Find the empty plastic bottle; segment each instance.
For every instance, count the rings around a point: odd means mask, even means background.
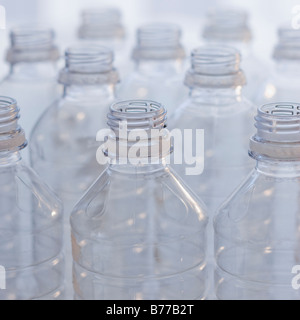
[[[178,165],[177,171],[207,205],[210,212],[214,212],[236,186],[248,173],[252,166],[252,161],[244,154],[248,147],[248,138],[253,131],[253,118],[255,114],[255,106],[248,101],[243,95],[243,87],[245,83],[245,77],[243,72],[240,68],[240,54],[236,49],[224,46],[204,46],[191,51],[191,67],[188,71],[185,78],[185,84],[190,90],[189,98],[181,105],[174,115],[172,121],[172,128],[183,129],[203,129],[205,137],[204,152],[204,166],[203,174],[196,169],[187,175],[186,168],[196,166],[201,169],[203,165],[202,159],[197,159],[193,165]],[[195,152],[197,147],[195,139],[193,141]]]
[[[0,261],[2,276],[0,287],[0,300],[58,299],[63,299],[64,269],[62,250],[62,206],[60,202],[40,179],[33,170],[28,167],[22,160],[20,151],[27,145],[23,129],[18,125],[19,115],[19,109],[15,100],[1,96],[0,101],[0,223]]]
[[[300,77],[300,69],[299,65],[300,59],[300,30],[298,30],[286,27],[283,27],[278,30],[279,42],[275,47],[273,57],[275,64],[274,69],[271,73],[269,78],[265,82],[261,90],[258,91],[255,101],[260,104],[282,101],[300,101],[300,93],[299,89]]]
[[[70,291],[72,287],[71,271],[72,267],[72,262],[69,219],[71,210],[78,200],[97,177],[104,170],[105,166],[100,166],[96,159],[96,154],[99,144],[96,140],[98,130],[106,127],[106,116],[109,111],[109,107],[114,100],[114,88],[119,79],[117,71],[112,67],[113,55],[110,49],[96,46],[88,47],[79,45],[68,49],[65,54],[66,66],[60,73],[59,82],[64,85],[64,95],[46,111],[37,124],[32,132],[30,153],[33,167],[57,193],[64,202],[65,210],[64,224],[66,265],[67,269],[67,298],[71,299],[73,295]]]
[[[50,29],[39,27],[33,27],[21,26],[12,30],[10,34],[11,42],[11,46],[7,53],[7,61],[10,65],[10,71],[0,85],[0,90],[2,95],[11,96],[15,97],[22,106],[23,115],[20,121],[22,126],[29,136],[34,125],[44,111],[59,95],[59,89],[57,85],[56,78],[57,73],[56,64],[59,57],[58,49],[54,44],[54,32]]]
[[[182,84],[185,52],[180,42],[181,35],[181,31],[178,26],[170,24],[153,24],[140,27],[137,32],[137,44],[133,51],[132,57],[135,63],[135,71],[128,75],[121,84],[117,95],[122,99],[153,99],[157,101],[161,101],[166,107],[170,115],[184,99],[187,95],[187,91]]]
[[[78,38],[83,41],[89,44],[93,43],[95,44],[102,45],[109,48],[114,52],[115,58],[115,64],[122,75],[128,71],[129,67],[128,61],[129,59],[129,49],[127,43],[126,32],[121,20],[122,16],[120,11],[116,8],[90,8],[82,11],[81,16],[81,24],[78,30]]]
[[[242,10],[230,8],[219,8],[210,11],[207,13],[206,22],[203,32],[203,37],[208,44],[222,44],[234,47],[241,53],[242,59],[242,69],[244,70],[247,80],[247,84],[244,89],[244,93],[247,98],[251,100],[255,99],[260,88],[265,78],[266,71],[261,72],[262,68],[266,69],[266,65],[263,65],[253,54],[251,46],[252,40],[252,33],[248,21],[248,13]]]
[[[75,299],[108,299],[112,300],[125,299],[203,299],[206,294],[206,277],[205,230],[207,222],[205,209],[201,201],[183,184],[181,180],[165,162],[170,150],[170,143],[168,148],[152,148],[158,144],[157,132],[150,134],[151,129],[161,130],[166,124],[166,110],[159,104],[152,101],[124,101],[111,106],[108,123],[111,129],[108,140],[111,144],[118,143],[116,148],[107,149],[103,146],[105,153],[112,160],[109,166],[78,203],[71,215],[72,237],[74,266],[73,270]],[[139,152],[134,148],[137,131],[140,135]],[[121,123],[125,133],[118,130]]]
[[[280,103],[266,105],[259,108],[255,125],[258,131],[250,141],[250,156],[257,161],[256,167],[237,191],[225,202],[215,220],[215,248],[216,260],[218,267],[216,271],[216,294],[219,299],[255,299],[268,300],[295,299],[299,300],[300,296],[297,273],[299,269],[300,259],[300,248],[299,244],[300,234],[300,135],[300,105],[291,103],[285,104]]]

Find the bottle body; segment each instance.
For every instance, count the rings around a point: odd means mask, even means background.
[[[188,189],[177,175],[166,163],[165,158],[170,151],[170,145],[159,151],[151,147],[157,145],[160,137],[152,132],[166,127],[166,110],[155,101],[131,100],[112,104],[108,118],[108,123],[112,131],[103,150],[105,155],[112,160],[107,168],[77,204],[71,215],[74,288],[76,299],[140,300],[187,299],[205,299],[207,294],[206,255],[206,209],[202,202]],[[136,152],[131,153],[132,138],[138,131],[141,135],[141,156],[138,160]],[[111,145],[117,141],[117,146],[110,149]],[[126,121],[126,133],[122,132]],[[148,149],[152,152],[145,156]],[[122,130],[116,129],[122,124]]]
[[[219,299],[239,299],[282,300],[299,299],[299,291],[295,285],[297,281],[295,268],[299,266],[299,214],[300,210],[299,203],[300,179],[299,125],[300,121],[298,104],[294,103],[288,105],[278,102],[259,107],[255,121],[257,132],[250,140],[249,155],[257,161],[256,167],[237,191],[224,203],[214,221],[215,231],[215,255],[217,267],[215,274],[215,282],[216,294]]]
[[[278,163],[274,165],[274,170],[270,170],[272,164],[259,164],[242,186],[221,209],[215,221],[215,243],[217,268],[215,274],[216,295],[218,299],[273,300],[285,300],[299,299],[299,290],[295,290],[292,286],[292,280],[294,276],[292,272],[294,266],[299,265],[299,214],[300,210],[299,203],[299,174],[288,177],[278,175]],[[293,169],[289,163],[286,171],[292,173]],[[265,172],[261,167],[268,167],[269,172]]]
[[[77,205],[71,217],[74,265],[73,270],[75,295],[76,299],[142,300],[185,299],[204,299],[206,294],[205,245],[205,220],[192,211],[191,204],[179,198],[183,196],[179,186],[178,177],[167,169],[162,169],[155,173],[137,173],[138,168],[128,175],[108,170],[104,172],[94,185]]]
[[[57,71],[55,65],[52,63],[37,63],[33,64],[26,64],[22,66],[14,67],[9,75],[4,79],[0,85],[0,88],[3,95],[16,97],[22,104],[22,118],[20,122],[28,134],[29,135],[38,120],[43,113],[49,106],[52,103],[59,97],[59,88],[56,82],[56,75]]]

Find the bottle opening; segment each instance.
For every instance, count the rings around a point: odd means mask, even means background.
[[[256,135],[250,139],[250,155],[255,158],[261,156],[283,160],[291,160],[300,159],[300,103],[271,103],[258,108],[258,112],[256,118],[255,126],[257,130]]]
[[[19,113],[19,109],[16,100],[10,97],[0,96],[0,151],[3,152],[12,151],[16,151],[24,148],[27,144],[25,137],[24,131],[19,127],[18,123],[19,117],[20,119]]]
[[[251,31],[248,25],[248,15],[246,11],[230,8],[221,8],[219,9],[215,9],[208,12],[206,18],[206,25],[203,33],[203,37],[208,40],[226,41],[243,42],[248,42],[252,39]]]
[[[180,59],[185,57],[185,53],[182,47],[180,42],[181,38],[181,30],[178,26],[170,24],[157,23],[143,26],[137,30],[137,45],[133,52],[133,58],[137,60],[142,59]]]
[[[223,46],[215,46],[207,45],[193,50],[191,54],[191,69],[186,73],[185,84],[191,88],[199,86],[202,87],[232,87],[241,86],[246,83],[244,74],[240,69],[241,57],[239,51],[231,47]]]
[[[300,30],[289,28],[291,27],[281,27],[278,31],[278,43],[275,47],[273,56],[275,60],[299,60],[300,58]]]
[[[78,34],[79,38],[84,39],[94,39],[94,40],[106,38],[123,38],[125,35],[125,31],[121,21],[122,16],[120,11],[115,8],[90,8],[82,11],[81,16],[81,26],[79,27]]]

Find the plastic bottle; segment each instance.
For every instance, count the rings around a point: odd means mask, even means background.
[[[0,300],[62,299],[64,292],[64,265],[62,252],[62,206],[60,202],[40,179],[33,170],[23,162],[20,151],[27,146],[24,130],[18,125],[19,115],[19,109],[15,100],[11,98],[0,96],[0,204],[0,261],[1,269]]]
[[[275,63],[274,68],[269,77],[265,82],[261,90],[259,90],[255,100],[259,104],[281,101],[300,101],[299,85],[300,81],[299,73],[300,69],[299,65],[300,57],[299,51],[300,49],[300,30],[293,29],[288,27],[281,27],[278,32],[279,41],[274,50],[273,58]]]
[[[59,82],[64,85],[64,95],[44,113],[32,132],[30,151],[33,167],[57,193],[63,201],[65,208],[64,226],[66,266],[67,264],[67,289],[72,288],[71,270],[72,266],[69,219],[71,210],[78,200],[92,183],[105,168],[97,163],[96,154],[99,144],[96,140],[97,131],[106,127],[106,116],[109,111],[109,107],[114,100],[114,88],[119,79],[117,71],[112,67],[113,55],[110,49],[98,46],[88,47],[82,45],[69,48],[65,53],[66,66],[60,73]],[[68,298],[72,298],[72,294],[68,289]]]
[[[171,148],[152,149],[158,142],[156,133],[150,136],[150,129],[162,130],[166,124],[166,110],[159,104],[152,101],[133,101],[118,102],[112,106],[108,117],[111,130],[107,140],[112,144],[117,141],[119,147],[110,151],[103,147],[111,162],[109,166],[77,204],[71,216],[73,253],[74,265],[73,270],[75,299],[141,300],[180,299],[203,299],[206,294],[206,277],[205,230],[207,222],[205,209],[201,201],[183,184],[181,180],[165,162]],[[131,149],[135,139],[132,135],[142,130],[139,155]],[[118,130],[120,123],[124,126],[126,121],[125,134]]]
[[[216,271],[216,294],[219,299],[243,299],[268,300],[295,299],[299,300],[300,294],[298,287],[297,273],[299,269],[300,255],[299,239],[300,225],[299,215],[300,211],[299,199],[300,183],[300,109],[299,104],[289,103],[267,104],[258,109],[255,126],[258,132],[250,139],[250,156],[257,161],[256,167],[238,190],[233,193],[221,208],[215,220],[215,254],[218,267]]]
[[[127,40],[125,28],[122,23],[122,15],[119,9],[115,8],[101,8],[92,8],[86,9],[81,12],[81,24],[78,30],[78,38],[82,41],[88,44],[96,44],[104,46],[111,49],[114,53],[116,66],[121,73],[122,77],[128,72],[130,65],[128,64],[129,56],[129,48]]]
[[[207,13],[206,22],[203,32],[203,38],[208,44],[223,45],[235,47],[241,53],[242,59],[242,68],[246,74],[247,84],[245,85],[244,92],[245,96],[252,101],[256,98],[258,90],[260,89],[262,84],[265,79],[266,70],[266,65],[264,65],[255,57],[251,46],[252,42],[252,32],[249,25],[247,12],[239,9],[229,8],[219,8],[210,11]],[[265,71],[262,73],[262,67]]]
[[[122,99],[153,99],[157,101],[161,101],[166,107],[170,116],[187,94],[187,92],[182,84],[185,52],[180,42],[181,35],[181,31],[179,27],[175,25],[161,23],[142,26],[137,31],[137,44],[133,51],[132,56],[135,63],[135,71],[128,75],[121,84],[117,94]]]
[[[7,53],[7,61],[10,65],[10,72],[0,84],[0,90],[2,95],[11,96],[15,97],[22,106],[23,116],[20,121],[22,126],[29,136],[34,125],[44,111],[59,95],[59,91],[56,80],[57,71],[56,64],[59,57],[58,49],[54,44],[54,34],[53,30],[41,27],[33,27],[21,26],[11,30],[10,36],[11,40],[11,46]]]

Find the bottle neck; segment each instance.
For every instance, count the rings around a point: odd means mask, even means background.
[[[20,162],[22,158],[20,153],[19,151],[11,152],[1,152],[0,150],[0,168],[2,167],[13,166]]]
[[[64,88],[63,97],[66,98],[78,100],[88,100],[90,99],[95,100],[95,98],[99,98],[107,100],[113,100],[115,97],[115,85],[113,84],[91,85],[78,85],[74,84],[76,85],[64,85]]]
[[[169,169],[165,162],[163,161],[159,164],[140,164],[136,165],[130,164],[123,165],[117,164],[110,164],[109,169],[110,171],[115,172],[120,174],[135,175],[143,175],[152,174],[150,175],[157,174],[163,174],[166,170],[170,170]]]
[[[159,60],[160,59],[154,60],[145,60],[141,59],[137,61],[136,62],[136,69],[139,73],[147,75],[156,75],[175,74],[173,75],[179,74],[183,72],[184,59],[180,58],[176,58],[178,59],[171,59],[163,60],[165,59]]]
[[[235,86],[237,87],[229,88],[208,88],[196,87],[191,89],[190,92],[190,99],[198,103],[206,103],[222,105],[223,104],[229,104],[237,102],[240,102],[242,98],[242,91],[243,87],[241,86]]]
[[[57,73],[57,66],[56,62],[52,61],[41,61],[39,62],[30,63],[26,62],[22,62],[15,64],[11,64],[10,67],[10,76],[14,76],[30,78],[43,78],[52,79],[56,77]]]
[[[258,161],[257,159],[256,169],[258,172],[268,176],[270,176],[278,178],[299,178],[300,176],[300,161],[279,161],[274,159],[274,160],[270,159],[266,160],[259,159]]]

